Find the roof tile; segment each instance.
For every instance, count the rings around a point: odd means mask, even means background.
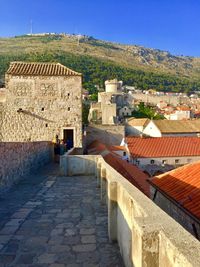
[[[200,161],[194,163],[183,166],[174,170],[155,177],[149,182],[154,186],[155,186],[166,194],[189,212],[198,219],[200,219]]]
[[[126,139],[130,153],[133,157],[138,158],[169,157],[195,156],[199,156],[200,154],[200,138],[198,137],[147,137],[149,138],[144,137],[140,138],[141,137],[127,137]]]
[[[7,72],[7,74],[14,75],[22,75],[41,76],[81,76],[81,73],[76,72],[64,66],[59,63],[51,63],[31,62],[32,63],[24,62],[11,62],[9,68]]]

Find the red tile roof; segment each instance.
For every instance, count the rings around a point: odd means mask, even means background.
[[[105,144],[104,144],[97,140],[96,140],[92,142],[87,148],[89,154],[100,154],[105,151],[110,151],[114,152],[119,151],[127,151],[126,147],[122,146],[116,146],[112,145],[112,146]]]
[[[101,154],[106,162],[110,165],[130,182],[145,194],[149,197],[150,197],[150,186],[147,180],[149,176],[142,171],[136,166],[121,159],[119,155],[114,152],[117,151],[126,151],[126,147],[120,146],[112,146],[106,145],[102,143],[97,140],[94,140],[88,147],[88,154]]]
[[[101,154],[108,150],[108,149],[106,145],[102,143],[97,140],[93,141],[87,148],[88,152],[88,154],[92,154],[95,155]]]
[[[143,172],[136,166],[129,163],[110,153],[106,155],[105,154],[104,158],[106,162],[110,165],[118,172],[123,176],[130,182],[140,190],[146,195],[149,197],[150,195],[150,187],[148,181],[147,183],[148,175]]]
[[[126,140],[127,140],[128,148],[132,157],[137,158],[169,157],[196,156],[200,156],[200,138],[198,137],[160,137],[150,138],[142,137],[144,138],[136,137],[127,137]]]
[[[24,62],[11,62],[9,68],[7,72],[7,74],[15,75],[19,75],[48,76],[81,76],[81,73],[76,72],[64,66],[59,63],[51,63],[31,62],[32,63]]]
[[[194,163],[183,166],[174,170],[161,175],[157,176],[150,181],[149,182],[167,195],[194,216],[198,219],[200,219],[200,161]]]

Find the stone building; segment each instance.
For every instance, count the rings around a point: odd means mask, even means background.
[[[143,129],[143,134],[147,136],[156,137],[179,136],[191,136],[189,137],[195,136],[199,136],[200,132],[200,120],[151,120],[146,126],[144,130]]]
[[[52,141],[58,134],[58,138],[67,140],[68,138],[73,142],[73,146],[82,147],[82,98],[81,94],[82,86],[82,75],[58,63],[38,63],[12,62],[5,76],[6,90],[6,102],[1,105],[1,115],[0,141],[9,142],[48,141]]]
[[[90,122],[95,123],[99,123],[105,125],[113,125],[117,123],[126,116],[130,116],[131,115],[134,108],[134,100],[132,94],[128,93],[124,93],[122,90],[122,81],[119,81],[116,79],[112,80],[105,81],[105,92],[102,92],[98,93],[98,103],[92,104],[90,109],[89,116],[88,118]]]

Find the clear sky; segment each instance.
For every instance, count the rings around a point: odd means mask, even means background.
[[[33,33],[46,32],[63,32],[89,35],[99,39],[129,44],[134,44],[141,45],[152,48],[156,48],[169,51],[174,54],[179,55],[200,56],[200,0],[0,0],[0,35],[1,37],[25,34],[30,32],[30,21],[33,20]]]

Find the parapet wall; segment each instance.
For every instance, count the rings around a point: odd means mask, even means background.
[[[47,142],[1,142],[0,145],[0,190],[3,190],[9,187],[16,182],[21,178],[36,170],[41,166],[49,162],[52,158],[53,154],[52,147],[51,143]]]
[[[77,156],[63,156],[61,162],[61,171],[63,175],[86,175],[88,169],[91,169],[90,173],[96,176],[97,180],[97,184],[100,188],[101,192],[101,202],[108,206],[108,232],[110,241],[117,241],[126,267],[177,267],[185,267],[200,266],[200,243],[188,232],[180,225],[157,206],[140,191],[131,184],[121,175],[105,162],[101,156]]]
[[[116,145],[120,145],[125,135],[125,127],[122,125],[91,125],[87,127],[86,146],[87,146],[93,142],[93,141],[97,140],[105,144]]]

